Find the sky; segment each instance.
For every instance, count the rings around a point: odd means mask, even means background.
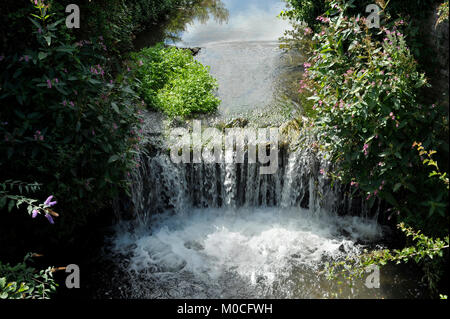
[[[222,42],[253,41],[276,41],[279,37],[283,35],[284,31],[291,28],[289,22],[276,17],[285,7],[284,1],[274,0],[222,0],[230,14],[229,22],[221,24],[211,19],[205,24],[197,22],[188,26],[186,31],[182,35],[183,43],[189,46],[204,46],[211,43]]]

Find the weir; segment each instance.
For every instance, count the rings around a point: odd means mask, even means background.
[[[261,174],[261,167],[269,166],[256,161],[249,161],[249,149],[229,151],[235,161],[231,163],[222,156],[220,163],[193,163],[194,153],[191,149],[188,163],[175,163],[170,155],[170,146],[155,151],[155,146],[150,146],[154,150],[150,154],[144,153],[140,155],[140,168],[132,174],[132,194],[131,198],[134,216],[144,224],[150,215],[169,211],[180,213],[195,208],[287,207],[295,207],[307,209],[317,213],[337,215],[355,215],[377,219],[380,206],[377,202],[372,211],[360,197],[351,197],[352,187],[331,180],[327,175],[330,170],[330,164],[324,158],[324,154],[318,153],[311,146],[314,142],[314,137],[309,135],[305,131],[294,147],[284,144],[278,146],[278,166],[273,174]],[[236,160],[237,154],[243,153],[243,160]]]
[[[358,255],[366,248],[386,238],[386,230],[377,221],[383,210],[382,203],[377,202],[371,207],[360,197],[351,195],[355,190],[330,179],[327,172],[332,171],[324,153],[315,146],[316,138],[309,130],[299,127],[298,138],[280,141],[278,151],[278,169],[272,174],[260,174],[260,169],[268,165],[249,159],[248,148],[244,153],[244,161],[194,162],[194,151],[189,147],[188,161],[172,161],[170,154],[173,147],[169,141],[170,132],[157,115],[148,113],[145,132],[149,142],[140,156],[140,167],[131,174],[131,196],[118,206],[117,211],[120,218],[109,244],[109,255],[117,269],[112,279],[120,290],[120,296],[127,298],[326,298],[403,298],[415,290],[399,284],[403,275],[392,270],[382,274],[383,284],[380,289],[368,289],[361,280],[351,287],[327,280],[321,272],[327,263]],[[210,121],[216,124],[231,122],[257,127],[280,127],[280,137],[288,125],[282,124],[300,118],[286,101],[297,105],[298,101],[281,93],[294,90],[298,83],[298,57],[285,55],[279,50],[277,39],[288,26],[275,17],[284,7],[278,0],[225,0],[225,6],[230,9],[230,18],[226,27],[211,21],[205,25],[193,23],[181,37],[183,41],[174,44],[180,47],[202,47],[196,59],[210,67],[212,75],[218,79],[221,105]],[[241,157],[235,151],[229,157]],[[224,127],[208,123],[212,127]]]

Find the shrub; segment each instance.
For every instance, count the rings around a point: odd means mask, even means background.
[[[127,186],[127,173],[136,166],[135,155],[139,139],[138,133],[140,122],[140,101],[129,84],[131,72],[125,72],[114,78],[108,61],[102,55],[106,49],[101,37],[77,42],[67,32],[62,20],[52,21],[47,6],[40,2],[36,9],[39,17],[32,19],[34,41],[20,53],[12,53],[1,57],[0,65],[4,71],[0,75],[1,94],[0,99],[2,105],[0,131],[3,140],[0,146],[0,164],[3,178],[15,180],[18,175],[24,180],[36,180],[45,185],[45,192],[56,195],[60,203],[61,218],[65,227],[74,227],[85,220],[87,212],[104,206]]]
[[[399,226],[408,239],[412,239],[412,245],[401,250],[390,250],[374,251],[355,259],[337,263],[328,268],[333,276],[336,269],[340,269],[351,276],[363,274],[367,265],[376,264],[381,266],[389,262],[399,263],[414,260],[422,265],[430,289],[436,294],[447,266],[448,254],[448,175],[448,121],[446,109],[428,101],[424,92],[428,85],[425,75],[419,71],[419,67],[406,41],[414,31],[403,19],[385,20],[382,29],[368,30],[364,18],[352,16],[352,1],[330,1],[330,9],[316,20],[322,22],[313,36],[309,26],[298,24],[298,30],[290,35],[301,39],[300,45],[310,45],[311,57],[305,64],[305,75],[299,91],[308,99],[322,146],[329,153],[335,171],[327,172],[331,177],[352,185],[353,193],[364,194],[371,207],[377,197],[392,205],[385,213],[388,219],[398,219],[402,222]],[[403,5],[423,5],[430,1],[419,1]],[[395,10],[403,12],[398,2]],[[288,43],[289,48],[296,46]]]
[[[209,73],[209,68],[194,59],[189,51],[172,47],[165,48],[161,43],[154,47],[144,49],[137,53],[132,54],[132,58],[136,64],[136,73],[137,77],[141,82],[140,92],[143,98],[149,106],[155,109],[163,111],[170,116],[187,116],[194,113],[215,111],[221,101],[214,95],[214,91],[217,87],[216,81]]]
[[[332,161],[338,164],[338,178],[355,186],[353,190],[363,190],[372,206],[377,196],[394,206],[394,213],[401,215],[405,222],[417,229],[421,229],[428,233],[443,234],[448,230],[441,226],[447,224],[448,191],[434,179],[427,179],[429,173],[412,147],[415,142],[422,142],[425,148],[442,149],[445,156],[448,145],[445,139],[448,126],[444,110],[436,105],[427,105],[420,97],[421,89],[427,86],[426,77],[417,70],[417,65],[405,42],[405,37],[401,31],[404,21],[398,20],[382,30],[371,31],[366,28],[364,19],[346,16],[342,7],[338,7],[321,19],[324,24],[322,31],[314,36],[315,45],[312,58],[305,66],[307,70],[302,86],[310,91],[317,124],[324,147],[332,154]]]
[[[50,267],[44,270],[37,271],[34,267],[27,265],[27,262],[30,262],[33,254],[27,254],[24,259],[24,261],[13,266],[9,264],[2,264],[0,261],[0,299],[50,299],[51,295],[55,293],[57,285],[53,278],[52,268]]]

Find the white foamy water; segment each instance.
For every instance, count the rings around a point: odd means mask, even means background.
[[[134,277],[132,297],[145,298],[238,298],[289,297],[311,298],[326,292],[321,290],[318,274],[325,261],[335,260],[360,253],[364,246],[355,243],[360,240],[371,241],[378,239],[382,234],[381,228],[374,222],[356,217],[336,217],[312,215],[308,210],[297,208],[286,209],[276,208],[258,208],[242,209],[195,209],[188,213],[175,215],[162,214],[154,217],[151,229],[146,228],[136,229],[133,233],[119,232],[114,241],[114,252],[130,255],[127,270]],[[301,296],[295,296],[296,287],[302,281],[307,284]]]

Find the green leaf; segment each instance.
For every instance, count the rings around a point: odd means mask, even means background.
[[[39,52],[38,56],[39,60],[44,60],[48,55],[47,53],[43,52]]]
[[[120,114],[120,111],[117,105],[117,103],[113,102],[112,101],[111,105],[114,111],[118,114]]]
[[[120,159],[121,158],[117,155],[114,155],[110,157],[108,161],[108,163],[112,163]]]
[[[397,192],[402,186],[402,183],[398,183],[394,185],[393,192]]]
[[[46,41],[48,46],[52,45],[51,44],[51,36],[44,36],[44,38]]]
[[[14,200],[10,200],[8,204],[8,212],[11,212],[14,206],[15,202]]]

